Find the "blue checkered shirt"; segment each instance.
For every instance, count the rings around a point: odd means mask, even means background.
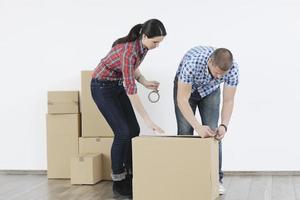
[[[218,79],[214,79],[211,75],[208,70],[208,60],[211,55],[215,49],[214,47],[202,46],[198,46],[189,50],[184,56],[180,64],[176,74],[177,78],[181,81],[188,84],[192,84],[192,92],[197,90],[202,98],[210,94],[214,91],[219,88],[220,84],[224,82],[225,85],[235,87],[238,85],[239,79],[239,72],[237,63],[233,61],[233,64],[229,71],[225,75]]]

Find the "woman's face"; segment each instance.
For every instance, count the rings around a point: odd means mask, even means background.
[[[164,36],[159,36],[151,38],[149,38],[144,34],[143,33],[142,40],[142,44],[150,50],[151,49],[153,49],[159,46],[159,44],[164,38]]]

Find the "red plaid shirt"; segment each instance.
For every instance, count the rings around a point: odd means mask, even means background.
[[[119,44],[113,47],[109,53],[104,57],[95,69],[92,75],[93,78],[104,80],[123,80],[124,86],[127,94],[137,94],[137,87],[135,83],[135,78],[134,73],[140,64],[147,53],[147,49],[144,49],[141,40],[136,40],[136,41],[125,43]]]

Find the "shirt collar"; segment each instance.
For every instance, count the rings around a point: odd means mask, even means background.
[[[206,60],[205,62],[206,68],[205,70],[207,75],[208,75],[210,79],[213,79],[213,77],[210,72],[209,69],[208,64],[209,58],[210,60],[211,55],[209,55]]]
[[[143,46],[142,41],[142,39],[138,39],[137,43],[136,44],[137,50],[139,54],[140,55],[146,54],[145,53],[149,50],[147,48]]]
[[[218,78],[214,78],[211,73],[208,66],[208,60],[211,58],[212,52],[207,58],[205,62],[206,62],[206,73],[209,77],[211,79],[216,80],[220,80],[226,75],[221,76],[223,77]]]

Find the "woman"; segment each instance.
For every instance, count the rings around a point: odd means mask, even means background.
[[[91,89],[93,98],[98,108],[114,132],[114,139],[111,150],[112,168],[113,192],[127,197],[132,195],[132,158],[131,139],[139,135],[140,129],[132,105],[139,114],[149,128],[159,133],[163,133],[163,130],[152,121],[144,108],[137,93],[136,81],[148,89],[154,90],[158,90],[159,82],[155,81],[148,81],[140,72],[138,68],[140,64],[149,50],[156,48],[166,35],[166,31],[164,25],[158,19],[151,19],[142,24],[135,25],[130,31],[128,35],[115,41],[110,52],[101,61],[92,74]]]

